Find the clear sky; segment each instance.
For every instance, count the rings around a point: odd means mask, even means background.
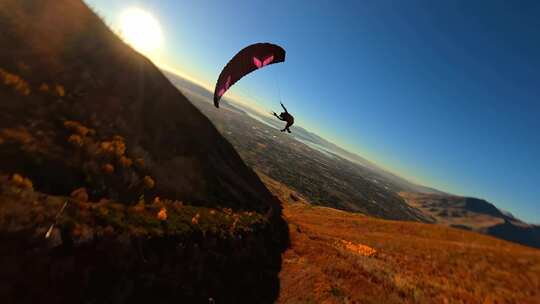
[[[132,6],[148,12],[158,20],[163,33],[163,42],[160,48],[148,55],[157,63],[174,69],[210,86],[214,84],[222,67],[238,50],[252,43],[268,41],[279,44],[287,50],[287,62],[266,68],[243,79],[227,94],[239,96],[266,110],[278,110],[280,98],[295,116],[298,124],[411,180],[452,193],[484,198],[530,222],[540,223],[540,1],[430,1],[368,1],[346,0],[336,1],[196,0],[184,1],[86,0],[115,28],[119,27],[121,13]]]

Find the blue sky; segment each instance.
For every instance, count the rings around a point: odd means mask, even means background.
[[[164,37],[162,48],[152,59],[212,86],[222,67],[239,50],[250,43],[267,41],[279,44],[287,50],[287,62],[266,68],[243,79],[228,94],[239,95],[266,110],[278,109],[280,97],[295,116],[297,123],[411,180],[452,193],[484,198],[528,221],[540,223],[540,1],[322,1],[202,0],[176,1],[86,0],[115,28],[120,12],[130,7],[137,7],[147,11],[160,21]]]

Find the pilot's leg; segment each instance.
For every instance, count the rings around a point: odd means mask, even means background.
[[[285,131],[286,129],[288,133],[291,133],[290,129],[288,128],[293,124],[287,123],[284,129]]]

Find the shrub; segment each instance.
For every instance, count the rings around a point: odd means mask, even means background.
[[[83,145],[83,141],[81,136],[76,134],[69,135],[68,142],[75,146],[80,147],[84,146]]]
[[[59,97],[64,97],[65,95],[65,90],[63,86],[57,84],[55,88],[56,92]]]
[[[192,224],[197,225],[199,222],[200,215],[198,212],[193,218],[192,216],[192,221],[191,219]]]
[[[166,221],[167,219],[167,211],[165,207],[162,207],[158,213],[157,216],[158,220],[162,221]]]
[[[135,161],[136,165],[140,167],[140,168],[144,168],[145,164],[144,159],[142,158],[139,158],[135,159]]]
[[[42,83],[39,88],[39,90],[43,92],[47,92],[49,91],[49,87],[46,83]]]
[[[112,153],[114,152],[114,148],[113,147],[112,142],[108,141],[105,141],[100,143],[100,148],[101,152],[106,153]]]
[[[12,182],[15,184],[21,184],[23,181],[23,177],[19,174],[16,173],[12,175]]]
[[[111,164],[107,163],[102,166],[102,171],[107,174],[113,174],[115,170],[114,166]]]
[[[121,156],[119,161],[122,167],[127,168],[131,167],[133,163],[133,162],[130,158],[123,156]]]
[[[25,96],[29,95],[31,92],[30,86],[29,85],[24,79],[19,76],[15,74],[10,73],[2,69],[0,69],[0,79],[4,84],[5,85],[10,87],[17,92]]]
[[[83,202],[87,202],[89,198],[86,188],[82,187],[77,189],[76,189],[72,192],[70,196],[76,200]]]
[[[116,156],[120,157],[124,155],[126,150],[126,146],[124,142],[120,141],[113,141],[114,149],[114,153],[115,151]]]
[[[33,185],[32,181],[28,178],[24,178],[23,182],[22,184],[23,188],[29,189],[33,189]]]
[[[31,180],[22,176],[21,174],[15,173],[14,175],[13,173],[11,180],[14,185],[20,188],[27,189],[33,189],[33,184]]]
[[[34,141],[35,141],[35,139],[29,131],[23,128],[7,128],[0,131],[0,134],[4,140],[17,142],[24,145],[24,144],[28,144]]]
[[[119,140],[115,137],[116,138],[111,141],[105,141],[101,142],[100,147],[102,151],[103,152],[107,154],[113,154],[117,156],[117,157],[121,157],[124,156],[126,150],[126,146],[124,142]]]
[[[137,213],[141,213],[144,212],[145,208],[145,204],[144,201],[139,201],[136,205],[132,207],[132,210]]]
[[[64,121],[64,127],[72,132],[76,134],[84,137],[88,135],[95,135],[95,130],[90,129],[78,122],[74,121],[71,121],[67,120],[69,121]]]
[[[145,187],[149,189],[153,189],[155,186],[155,181],[149,176],[145,176],[143,180]]]

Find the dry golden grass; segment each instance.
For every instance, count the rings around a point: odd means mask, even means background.
[[[432,224],[383,220],[323,207],[316,207],[303,203],[296,203],[290,198],[294,191],[264,176],[260,176],[274,194],[284,201],[284,215],[289,225],[291,246],[284,254],[280,276],[281,288],[278,303],[540,303],[540,251],[476,233]]]
[[[361,244],[354,243],[346,240],[340,240],[336,242],[336,246],[344,248],[349,251],[359,255],[370,257],[374,257],[377,253],[378,252],[374,249],[368,246]]]
[[[303,204],[286,204],[284,209],[291,233],[292,246],[283,256],[283,267],[280,274],[281,286],[280,303],[474,303],[540,303],[540,251],[475,233],[453,229],[437,225],[382,220],[320,207],[313,207]],[[364,253],[369,253],[369,248],[376,250],[377,254],[358,254],[357,248]],[[335,246],[336,241],[350,246]]]

